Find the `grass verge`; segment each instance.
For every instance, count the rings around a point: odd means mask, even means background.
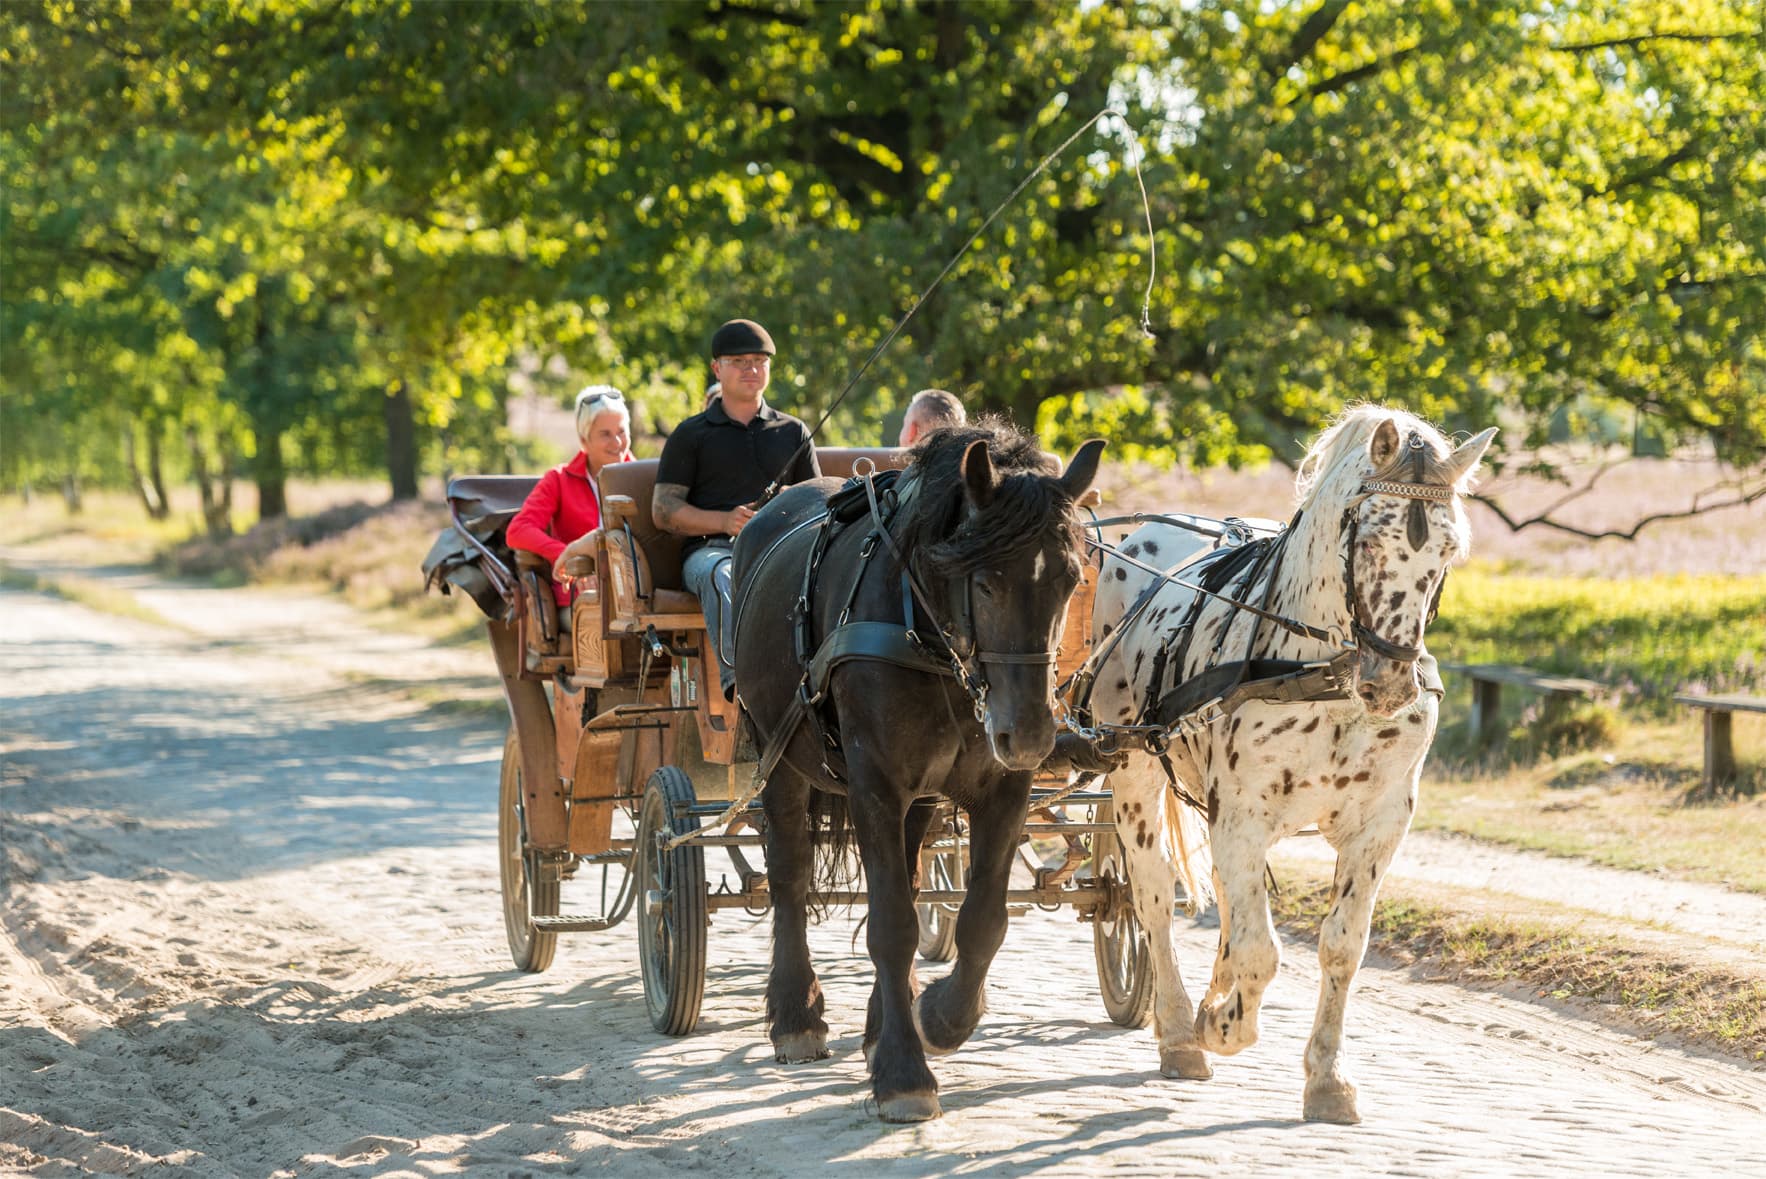
[[[113,586],[95,584],[72,579],[46,577],[0,561],[0,587],[53,596],[99,612],[189,633],[189,629],[169,619],[141,603],[128,593]]]
[[[1426,771],[1415,826],[1640,871],[1663,871],[1681,877],[1755,893],[1766,891],[1766,768],[1759,756],[1766,747],[1766,717],[1738,719],[1734,731],[1743,774],[1736,793],[1712,799],[1703,793],[1700,777],[1700,729],[1695,719],[1667,722],[1635,716],[1619,729],[1610,745],[1518,764],[1433,761]]]
[[[1484,904],[1453,904],[1447,891],[1424,892],[1387,882],[1373,917],[1370,946],[1425,979],[1474,986],[1524,988],[1533,998],[1598,1005],[1597,1019],[1651,1038],[1672,1037],[1757,1063],[1766,1060],[1766,975],[1691,958],[1624,929],[1590,921],[1588,914],[1536,910],[1494,912]],[[1315,940],[1331,899],[1330,881],[1315,866],[1280,865],[1283,889],[1271,899],[1272,911],[1281,927]]]
[[[1429,632],[1429,648],[1439,657],[1465,662],[1517,663],[1539,670],[1590,678],[1606,685],[1627,707],[1662,717],[1674,715],[1673,692],[1690,689],[1718,693],[1754,690],[1766,676],[1766,576],[1662,575],[1629,579],[1515,576],[1475,563],[1450,577],[1441,604],[1441,615]]]

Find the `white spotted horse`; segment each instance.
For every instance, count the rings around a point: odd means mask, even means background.
[[[1083,540],[1077,503],[1096,475],[1102,441],[1085,443],[1063,474],[1030,437],[998,422],[934,432],[890,487],[882,475],[833,495],[830,479],[793,486],[761,509],[739,535],[734,554],[735,664],[738,695],[759,744],[774,941],[767,996],[768,1032],[780,1062],[808,1062],[829,1056],[824,997],[809,958],[805,927],[819,828],[838,849],[855,837],[868,891],[867,945],[876,971],[863,1040],[878,1112],[886,1122],[914,1122],[940,1116],[937,1084],[925,1058],[954,1051],[971,1036],[983,1013],[986,975],[1006,933],[1008,876],[1024,825],[1033,773],[1055,749],[1054,662],[1067,604],[1080,579]],[[921,846],[941,795],[969,813],[971,865],[956,928],[957,959],[952,971],[920,992],[913,968],[920,932],[915,905]]]
[[[1114,811],[1139,922],[1149,938],[1160,1071],[1168,1077],[1206,1079],[1213,1073],[1206,1054],[1235,1054],[1257,1041],[1260,1002],[1280,963],[1266,892],[1266,852],[1278,840],[1313,825],[1338,853],[1332,895],[1320,932],[1321,993],[1305,1057],[1304,1115],[1309,1121],[1358,1122],[1356,1092],[1339,1059],[1346,1000],[1366,947],[1376,890],[1412,818],[1423,759],[1436,733],[1440,680],[1423,641],[1449,566],[1467,551],[1470,530],[1460,501],[1495,429],[1454,448],[1434,428],[1407,412],[1363,405],[1348,412],[1311,447],[1296,476],[1298,512],[1286,528],[1216,550],[1172,572],[1203,546],[1192,531],[1159,523],[1135,530],[1105,562],[1093,614],[1094,662],[1082,671],[1077,722],[1126,737],[1127,764],[1109,775]],[[1218,897],[1221,929],[1211,982],[1194,1012],[1179,974],[1173,939],[1180,881],[1190,910]]]

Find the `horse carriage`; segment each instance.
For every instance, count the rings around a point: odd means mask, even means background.
[[[771,910],[775,929],[766,1022],[780,1062],[826,1058],[828,1028],[803,929],[815,905],[868,903],[867,942],[876,971],[863,1040],[880,1117],[920,1122],[941,1112],[927,1058],[956,1050],[979,1024],[988,972],[1012,906],[1069,905],[1092,924],[1104,1005],[1120,1025],[1154,1024],[1162,1075],[1196,1080],[1257,1041],[1260,1001],[1280,962],[1265,891],[1268,849],[1281,838],[1312,830],[1337,850],[1336,879],[1320,932],[1321,998],[1306,1052],[1305,1117],[1357,1122],[1356,1090],[1339,1064],[1345,1001],[1366,945],[1375,893],[1414,811],[1422,762],[1437,728],[1440,680],[1422,642],[1449,568],[1470,539],[1461,500],[1494,429],[1457,445],[1406,412],[1362,406],[1323,433],[1299,469],[1294,519],[1268,528],[1164,518],[1111,545],[1080,519],[1103,443],[1087,443],[1063,472],[1025,436],[997,427],[938,433],[887,488],[901,451],[819,451],[824,473],[866,478],[788,488],[750,521],[735,546],[737,708],[718,689],[698,602],[678,589],[679,543],[649,524],[654,462],[606,467],[593,592],[578,598],[569,625],[556,615],[543,570],[497,551],[500,529],[531,481],[463,478],[449,488],[457,527],[431,554],[431,576],[466,587],[484,607],[512,715],[499,807],[504,913],[516,966],[545,969],[559,932],[606,929],[636,910],[646,1002],[660,1031],[690,1032],[703,995],[707,922],[717,909]],[[1218,895],[1221,933],[1210,984],[1194,1007],[1178,975],[1174,922]],[[846,832],[857,840],[866,889],[837,888],[815,871],[817,838],[842,850]],[[1011,887],[1012,857],[1037,840],[1056,853]],[[952,955],[953,970],[921,989],[912,959]],[[560,895],[589,881],[595,911],[564,912]],[[705,848],[725,848],[734,873],[709,881]],[[744,852],[767,847],[765,872]]]
[[[644,990],[652,1023],[667,1035],[689,1034],[697,1024],[704,987],[708,927],[719,910],[764,913],[770,902],[768,874],[751,856],[764,845],[765,817],[750,788],[758,756],[733,704],[720,692],[699,604],[681,585],[681,538],[659,531],[650,519],[656,460],[610,465],[601,472],[602,522],[592,555],[576,559],[579,594],[569,609],[554,605],[545,560],[506,547],[502,531],[538,479],[524,476],[470,476],[453,479],[447,493],[453,524],[429,562],[432,582],[467,589],[490,616],[487,627],[512,718],[499,775],[498,834],[503,915],[514,966],[537,973],[551,966],[559,934],[610,930],[636,913]],[[1149,1019],[1151,971],[1130,903],[1107,794],[1052,768],[1038,775],[1020,842],[1019,883],[1006,896],[1014,911],[1065,906],[1091,925],[1103,1001],[1112,1020],[1139,1027]],[[944,802],[928,825],[921,856],[919,953],[931,962],[956,956],[956,915],[965,895],[968,859],[967,826],[962,811]],[[1089,564],[1073,603],[1057,661],[1063,677],[1079,666],[1090,649],[1089,616],[1097,569]],[[824,475],[840,478],[903,466],[906,450],[821,448],[817,455]],[[817,906],[864,905],[865,891],[849,886],[813,893]],[[727,868],[707,864],[707,850],[727,856]]]

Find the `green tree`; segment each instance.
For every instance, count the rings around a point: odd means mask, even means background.
[[[1734,463],[1757,465],[1766,449],[1766,202],[1766,36],[1756,0],[1683,0],[1653,5],[1487,0],[1269,5],[1248,0],[1134,0],[1085,6],[1048,2],[381,3],[375,0],[140,7],[43,1],[2,10],[7,342],[31,355],[4,365],[10,401],[27,380],[81,384],[95,356],[131,351],[206,374],[192,396],[239,409],[263,484],[292,438],[318,466],[382,461],[398,495],[415,486],[415,455],[495,436],[505,369],[536,353],[626,385],[661,427],[697,406],[709,328],[733,313],[763,319],[782,342],[776,396],[813,417],[1035,164],[1105,106],[1119,106],[1030,182],[867,373],[829,426],[831,441],[869,441],[916,388],[935,384],[1041,427],[1055,445],[1100,427],[1147,453],[1206,463],[1292,452],[1335,409],[1358,398],[1398,401],[1459,428],[1503,421],[1511,442],[1543,442],[1554,423],[1623,411],[1669,442],[1708,437]],[[172,322],[201,355],[140,343]],[[114,345],[78,347],[100,318]],[[146,407],[166,380],[132,385]],[[1151,277],[1149,333],[1139,313]]]

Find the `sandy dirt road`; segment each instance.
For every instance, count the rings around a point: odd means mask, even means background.
[[[1349,1129],[1300,1122],[1301,1050],[1311,1018],[1317,973],[1307,948],[1292,944],[1267,1002],[1263,1041],[1200,1084],[1160,1080],[1150,1032],[1116,1029],[1097,1001],[1088,930],[1063,913],[1016,919],[994,973],[990,1015],[963,1051],[936,1064],[946,1117],[921,1127],[885,1128],[870,1116],[858,1039],[869,967],[845,917],[813,934],[837,1035],[832,1061],[790,1068],[773,1063],[760,1018],[768,938],[764,920],[724,912],[715,919],[702,1028],[680,1041],[654,1034],[644,1013],[633,928],[563,938],[552,970],[533,977],[510,970],[498,912],[493,805],[501,731],[427,710],[364,671],[432,677],[483,675],[487,659],[369,630],[335,603],[292,596],[190,589],[134,579],[139,600],[198,634],[107,616],[42,595],[0,592],[0,1174],[403,1174],[833,1175],[1052,1174],[1766,1175],[1766,1073],[1658,1046],[1514,998],[1418,981],[1373,963],[1362,972],[1348,1032],[1366,1123]],[[1185,938],[1186,975],[1195,987],[1210,963],[1213,929],[1198,924]]]

